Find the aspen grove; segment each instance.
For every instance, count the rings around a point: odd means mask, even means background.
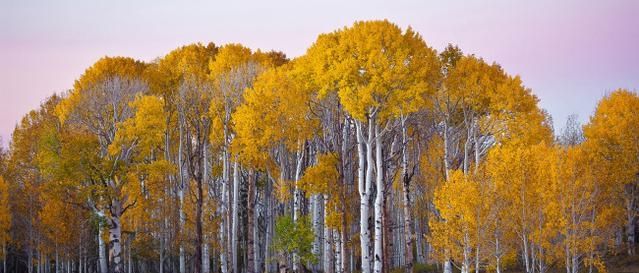
[[[553,130],[551,117],[538,106],[538,99],[518,76],[509,75],[502,67],[450,45],[439,53],[412,29],[385,21],[363,21],[319,36],[303,55],[290,60],[283,52],[254,50],[239,44],[192,44],[181,47],[149,63],[126,57],[103,57],[81,74],[69,91],[54,95],[23,117],[15,128],[8,149],[0,151],[0,272],[5,273],[145,273],[231,273],[296,272],[352,273],[429,272],[531,272],[607,272],[610,256],[637,257],[639,198],[639,94],[622,88],[603,96],[587,123],[582,126],[573,115],[559,133]]]

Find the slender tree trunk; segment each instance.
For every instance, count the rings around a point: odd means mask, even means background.
[[[630,212],[626,212],[629,214],[628,216],[626,232],[628,247],[628,255],[631,256],[635,254],[635,247],[636,249],[635,243],[636,221],[636,220],[634,216],[635,213],[632,207]]]
[[[7,254],[7,246],[6,242],[4,243],[3,244],[3,273],[7,273],[7,260],[6,262]]]
[[[302,199],[301,192],[298,186],[298,182],[300,178],[302,166],[302,163],[305,151],[305,144],[300,146],[297,152],[296,159],[296,166],[294,186],[294,198],[293,219],[293,223],[297,223],[300,214],[301,200]],[[299,258],[297,253],[293,253],[293,271],[296,272],[298,271]]]
[[[398,237],[394,237],[395,233],[390,228],[392,224],[392,214],[390,211],[393,205],[388,203],[388,198],[385,198],[382,207],[383,207],[382,212],[382,251],[384,259],[382,259],[382,267],[385,271],[391,268],[395,265],[400,263],[398,257],[402,255],[401,250],[401,242],[395,241]],[[396,253],[400,255],[392,255],[392,253]]]
[[[333,240],[335,247],[335,253],[334,257],[335,261],[335,273],[343,273],[343,259],[342,252],[343,244],[341,240],[341,232],[338,230],[334,230],[333,233]]]
[[[200,236],[201,258],[201,273],[210,273],[210,256],[209,251],[208,236],[204,234],[204,225],[203,212],[204,206],[208,203],[205,199],[209,195],[204,193],[204,184],[209,185],[209,159],[208,140],[204,140],[202,145],[203,149],[202,153],[203,155],[201,160],[203,172],[202,173],[201,181],[199,185],[198,193],[200,201],[199,216],[198,222],[200,226]]]
[[[256,205],[259,199],[259,192],[256,186],[255,192],[255,196],[254,207],[253,220],[254,220],[251,232],[253,233],[253,264],[255,272],[259,272],[260,268],[259,263],[260,265],[260,243],[262,239],[259,236],[258,228],[259,224],[259,216],[261,212],[261,208]]]
[[[233,173],[233,195],[232,218],[232,235],[230,239],[232,240],[232,257],[233,273],[239,273],[238,256],[238,247],[239,211],[239,188],[240,184],[239,173],[239,168],[238,163],[236,158],[234,162]]]
[[[265,248],[264,259],[264,267],[263,272],[267,273],[271,272],[271,246],[273,226],[272,225],[272,220],[274,216],[273,209],[274,204],[272,198],[273,184],[271,179],[268,179],[267,184],[267,188],[265,192],[265,198],[266,210],[265,212],[266,216],[265,220],[266,224],[265,243],[264,250]]]
[[[33,250],[31,246],[30,245],[26,247],[27,253],[27,271],[30,273],[34,272],[33,271]],[[31,244],[31,242],[27,242],[30,244]],[[31,231],[30,234],[31,235],[32,235]]]
[[[158,260],[159,266],[159,273],[164,273],[164,254],[165,256],[164,247],[164,239],[162,239],[161,242],[161,248],[159,252],[159,262]]]
[[[480,247],[478,242],[475,251],[476,251],[475,256],[475,273],[479,273],[480,269]],[[479,239],[478,237],[477,239]]]
[[[522,252],[525,268],[526,272],[529,273],[531,272],[531,267],[530,263],[528,245],[528,241],[524,234],[524,237],[522,238],[523,242],[523,252]]]
[[[202,211],[203,201],[202,181],[197,181],[197,197],[195,209],[195,262],[194,268],[196,273],[202,273],[202,264],[204,261],[202,251],[204,241],[204,237],[202,227]]]
[[[159,273],[164,273],[164,263],[166,251],[167,238],[166,237],[168,226],[168,213],[162,209],[163,213],[163,224],[160,237],[159,266]],[[166,122],[165,120],[166,128],[164,138],[164,159],[168,162],[175,163],[171,156],[171,135],[169,129],[171,126],[171,116],[167,114]],[[167,178],[169,182],[164,188],[164,193],[165,197],[169,196],[169,187],[175,184],[175,178],[174,174],[168,174]]]
[[[203,257],[203,225],[202,221],[203,199],[203,182],[201,177],[198,179],[196,179],[196,185],[197,189],[195,224],[196,231],[195,250],[194,273],[202,273]]]
[[[449,258],[444,262],[444,273],[452,273],[452,264]]]
[[[311,250],[313,255],[320,257],[321,244],[322,240],[321,236],[322,232],[321,227],[322,222],[321,221],[323,203],[322,201],[320,205],[321,197],[320,195],[312,195],[310,198],[311,207],[312,223],[312,229],[314,234],[314,238]],[[322,264],[316,263],[314,266],[316,270],[321,268]],[[323,212],[326,213],[326,211]]]
[[[379,126],[373,120],[370,124],[371,127],[375,126],[375,142],[376,160],[375,158],[376,166],[376,187],[375,210],[375,229],[374,252],[374,273],[382,273],[384,257],[383,250],[383,207],[385,195],[384,172],[382,149],[382,137]],[[369,144],[369,149],[373,149]],[[369,162],[373,162],[373,160],[369,160]]]
[[[371,182],[372,170],[372,152],[368,149],[364,139],[361,121],[356,121],[356,132],[357,136],[358,158],[359,162],[358,169],[358,186],[360,197],[360,237],[361,249],[362,269],[362,273],[371,273],[370,244],[369,215],[369,194]],[[365,164],[367,159],[370,159],[369,164]]]
[[[346,232],[344,228],[341,232],[340,249],[341,249],[340,254],[341,252],[341,263],[340,272],[338,273],[346,273],[347,271],[346,267],[347,257],[348,257],[346,243],[347,241]]]
[[[406,273],[412,273],[414,264],[413,249],[413,245],[414,237],[412,231],[412,215],[411,211],[410,188],[410,184],[411,180],[408,171],[408,153],[407,149],[408,141],[407,130],[404,117],[401,119],[402,127],[402,138],[403,142],[402,149],[402,162],[403,200],[404,224],[405,250],[405,269]]]
[[[324,218],[324,236],[323,240],[324,244],[323,263],[323,267],[324,273],[333,273],[332,263],[331,259],[333,255],[332,254],[332,248],[331,243],[332,237],[331,230],[328,225],[328,219],[325,214],[328,212],[328,196],[324,194],[323,199],[323,204],[325,216]]]
[[[59,256],[57,244],[56,242],[55,251],[55,268],[54,272],[57,273],[59,272]],[[107,273],[106,270],[104,271],[99,272],[101,273]],[[101,271],[100,267],[102,266],[98,266]],[[101,259],[99,262],[101,263]]]
[[[534,273],[536,268],[536,256],[534,246],[535,245],[531,243],[530,246],[530,253],[529,251],[530,257],[530,266],[531,273]]]
[[[122,205],[120,200],[114,197],[111,202],[109,225],[110,223],[109,232],[109,259],[111,263],[111,273],[123,273],[122,256],[122,246],[121,244],[122,240],[122,236],[121,223],[120,219],[122,211]]]
[[[255,173],[251,168],[248,175],[248,201],[247,214],[248,222],[247,251],[248,260],[247,261],[247,273],[256,273],[254,263],[254,235],[253,230],[255,223],[254,219],[255,201]]]
[[[128,273],[132,273],[133,269],[133,262],[131,254],[131,241],[132,237],[130,236],[129,235],[127,242],[127,263]]]
[[[445,181],[448,181],[450,167],[449,164],[449,147],[448,132],[449,128],[447,120],[444,124],[443,139],[444,156],[443,159],[445,173],[444,171],[445,178]]]
[[[565,243],[564,250],[565,261],[565,265],[566,273],[571,273],[571,265],[570,254],[569,247],[567,243]]]
[[[227,239],[228,213],[229,202],[227,193],[228,189],[229,181],[229,163],[228,152],[226,146],[223,149],[222,162],[222,180],[221,201],[220,212],[221,216],[219,229],[220,251],[220,267],[221,273],[228,273],[227,249]]]
[[[341,219],[340,242],[341,266],[337,273],[343,273],[347,272],[347,264],[350,260],[349,253],[346,246],[347,242],[347,235],[349,231],[346,215],[347,215],[346,210],[350,209],[346,202],[346,196],[350,196],[352,188],[350,186],[353,182],[352,163],[350,160],[350,153],[351,145],[350,141],[351,123],[349,118],[345,117],[342,126],[342,134],[341,153],[340,157],[342,166],[341,171],[342,185],[342,196],[340,196],[340,203],[342,215]]]
[[[78,273],[82,273],[83,259],[83,251],[81,246],[80,245],[78,252]],[[45,258],[45,264],[44,262],[45,269],[45,273],[49,272],[48,271],[48,263],[46,255]]]
[[[419,263],[423,264],[425,263],[424,246],[423,239],[421,235],[422,234],[423,234],[421,229],[420,220],[419,218],[415,218],[413,222],[414,228],[415,240],[416,258],[416,262]]]
[[[469,236],[468,231],[464,232],[464,237],[463,254],[463,258],[461,272],[464,273],[469,273],[470,269],[470,263],[471,265],[470,258],[471,249],[470,246]]]
[[[448,116],[446,116],[444,124],[443,138],[444,154],[444,159],[443,157],[444,165],[444,169],[445,181],[448,181],[449,175],[450,166],[449,165],[449,137],[448,130],[449,132],[448,120]],[[444,263],[444,273],[452,273],[452,265],[450,260],[448,256],[446,260]]]
[[[185,227],[186,218],[184,210],[184,192],[186,184],[183,167],[183,127],[182,122],[179,122],[179,134],[178,157],[178,164],[179,180],[178,190],[179,206],[178,210],[179,222],[179,229],[181,234],[183,234]],[[186,273],[186,265],[185,250],[183,240],[180,240],[178,244],[179,244],[179,273]]]
[[[209,246],[207,242],[206,244],[207,238],[207,236],[204,236],[204,241],[202,245],[202,273],[209,273],[210,271],[210,259]]]
[[[496,258],[496,273],[501,273],[501,255],[497,255]]]

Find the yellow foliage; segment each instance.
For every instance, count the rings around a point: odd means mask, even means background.
[[[311,94],[301,87],[298,81],[291,76],[287,65],[268,70],[258,77],[252,88],[246,90],[244,94],[244,103],[240,105],[232,116],[236,135],[232,146],[234,153],[240,154],[240,160],[246,165],[263,169],[269,157],[269,150],[282,143],[290,150],[296,149],[300,143],[313,136],[318,121],[312,119],[310,112]]]
[[[434,51],[426,45],[421,36],[409,28],[403,32],[397,25],[385,21],[358,21],[351,27],[344,28],[330,34],[321,35],[316,42],[307,52],[308,59],[317,74],[315,79],[320,87],[320,95],[332,91],[337,91],[342,103],[349,114],[360,121],[364,121],[375,114],[383,122],[392,118],[415,111],[426,103],[425,96],[433,93],[439,74],[439,64]],[[322,75],[324,71],[329,72]]]
[[[155,96],[148,95],[144,96],[137,96],[135,100],[130,103],[130,107],[136,112],[132,117],[118,125],[118,129],[114,141],[109,148],[109,152],[113,155],[119,153],[122,146],[127,146],[134,145],[138,147],[138,154],[142,156],[149,156],[153,149],[163,144],[167,125],[163,99]]]
[[[279,180],[274,184],[274,188],[276,199],[282,203],[285,203],[290,201],[292,197],[293,181],[289,180]]]
[[[12,218],[9,205],[9,185],[1,175],[0,177],[0,245],[3,245],[9,242],[10,238],[9,234],[9,230],[11,226]]]
[[[92,113],[86,113],[91,109],[84,109],[85,112],[79,111],[82,103],[87,100],[97,100],[96,96],[105,97],[105,101],[112,100],[116,100],[115,96],[122,96],[122,94],[108,94],[109,90],[129,88],[126,83],[132,84],[142,79],[146,65],[142,62],[130,58],[122,57],[103,57],[90,67],[84,73],[79,79],[75,81],[74,88],[62,102],[56,108],[56,114],[62,123],[74,112],[86,119],[90,118]],[[113,107],[113,105],[92,105],[93,107]],[[106,115],[102,119],[109,119],[114,118]],[[115,110],[111,108],[111,111]]]
[[[330,196],[336,188],[335,184],[340,183],[340,178],[338,170],[339,166],[339,161],[335,153],[327,153],[318,155],[316,164],[306,169],[302,178],[297,182],[300,189],[305,192],[308,198],[313,194],[325,194]]]
[[[587,144],[592,151],[599,155],[597,164],[594,167],[600,167],[600,174],[604,176],[607,181],[614,180],[623,184],[636,183],[636,174],[639,173],[639,145],[636,144],[639,137],[639,116],[636,112],[639,107],[639,95],[623,89],[619,89],[602,99],[599,103],[594,114],[591,118],[590,123],[584,126],[584,132]]]

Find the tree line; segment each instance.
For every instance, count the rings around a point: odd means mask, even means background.
[[[519,77],[510,75],[499,66],[450,45],[439,53],[428,45],[416,31],[385,21],[362,21],[318,37],[304,55],[290,60],[283,52],[252,50],[239,44],[190,44],[148,63],[125,57],[103,57],[87,69],[66,93],[52,96],[22,118],[12,134],[9,149],[0,153],[0,257],[3,272],[53,273],[194,272],[246,273],[269,272],[381,273],[392,272],[498,272],[517,269],[528,273],[553,272],[606,272],[606,259],[613,255],[635,255],[639,194],[639,95],[621,88],[602,98],[587,124],[581,126],[573,115],[558,135],[553,130],[551,117],[538,106],[538,99]]]

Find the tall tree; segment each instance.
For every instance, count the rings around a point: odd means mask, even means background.
[[[309,49],[308,55],[318,55],[315,59],[320,67],[326,67],[330,72],[320,78],[323,90],[336,91],[345,109],[354,119],[357,134],[359,166],[360,220],[360,234],[362,258],[362,272],[371,273],[371,265],[376,273],[383,271],[382,235],[382,212],[385,194],[383,151],[383,138],[391,129],[398,116],[416,111],[423,103],[426,95],[433,91],[433,84],[438,74],[438,63],[433,50],[429,48],[417,33],[410,29],[403,31],[397,26],[387,21],[356,22],[352,27],[346,28],[331,34],[320,36],[316,44]],[[369,214],[370,206],[369,201],[375,195],[374,224],[374,249],[370,247]],[[323,51],[332,44],[336,49]],[[372,179],[376,170],[375,186]]]
[[[618,199],[625,212],[625,227],[627,247],[627,253],[632,256],[636,251],[636,224],[639,213],[639,147],[636,143],[639,138],[639,129],[636,125],[639,120],[639,116],[635,112],[639,104],[639,96],[635,93],[622,89],[618,89],[608,95],[600,101],[589,123],[583,129],[587,141],[597,156],[597,165],[602,167],[598,174],[602,180],[615,181]]]
[[[213,128],[211,138],[212,144],[221,147],[223,155],[223,178],[226,178],[223,183],[228,186],[223,189],[225,198],[222,206],[226,208],[224,213],[232,215],[226,217],[221,226],[227,227],[226,238],[230,240],[230,255],[233,272],[238,272],[239,268],[238,259],[238,247],[237,242],[239,226],[239,202],[240,174],[238,170],[238,157],[232,158],[231,146],[236,134],[233,124],[234,120],[232,117],[243,100],[243,94],[247,88],[251,88],[258,75],[268,68],[281,65],[287,61],[283,54],[275,52],[264,53],[260,51],[253,52],[248,48],[238,44],[230,44],[222,47],[215,60],[209,63],[209,78],[213,81],[214,95],[209,111]],[[253,241],[248,246],[249,253],[249,268],[255,268]],[[250,239],[253,235],[252,207],[250,203],[248,208],[249,216],[248,234]],[[229,182],[231,161],[233,161],[233,183],[232,188]],[[249,191],[249,202],[253,203],[253,188],[252,186]],[[227,209],[229,199],[233,202],[231,209]],[[229,243],[225,249],[229,249]]]
[[[11,226],[11,216],[9,204],[9,185],[1,175],[0,178],[0,238],[1,250],[0,257],[2,257],[3,267],[3,273],[7,272],[7,246],[9,242],[10,238],[9,230]]]
[[[97,139],[101,161],[98,166],[93,166],[98,174],[93,182],[94,186],[98,187],[103,194],[94,199],[89,200],[90,204],[98,215],[104,215],[109,227],[109,256],[111,272],[119,273],[124,271],[122,264],[122,233],[121,218],[128,208],[135,205],[136,199],[127,192],[130,185],[126,173],[126,168],[131,160],[132,152],[136,146],[133,142],[125,145],[113,145],[120,124],[132,116],[133,112],[129,105],[136,95],[147,91],[147,85],[142,76],[146,65],[130,58],[118,57],[106,57],[101,59],[88,69],[75,84],[74,89],[66,99],[61,102],[57,110],[61,122],[69,123],[88,131]]]

